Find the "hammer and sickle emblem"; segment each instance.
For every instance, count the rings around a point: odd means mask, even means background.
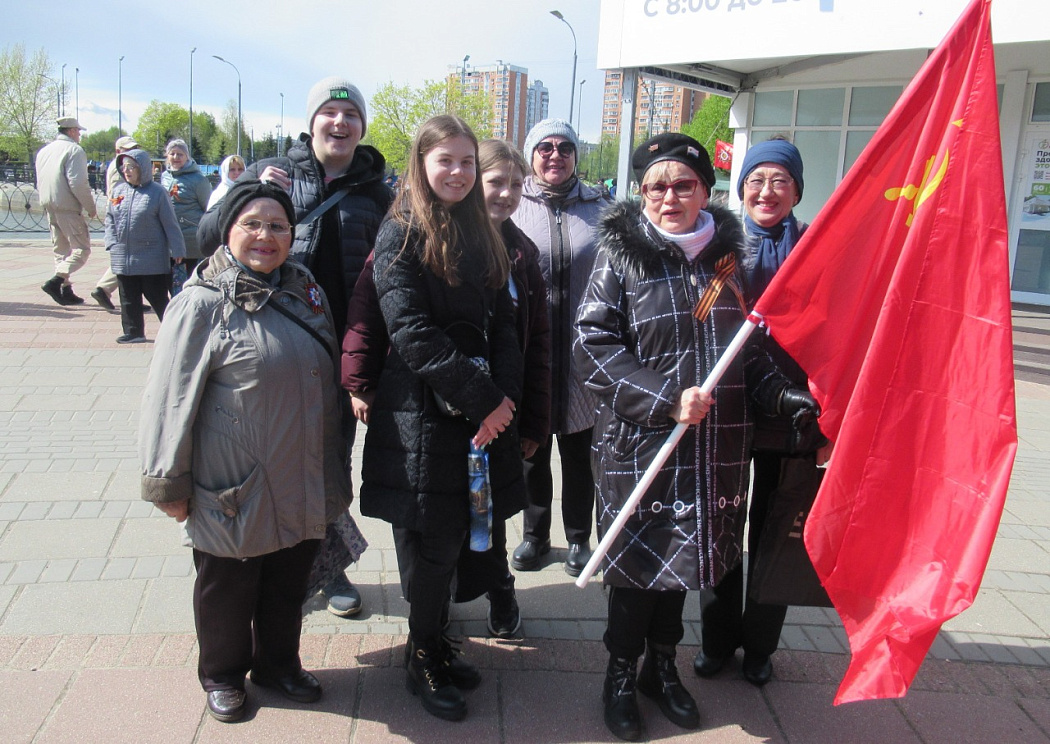
[[[906,225],[910,226],[919,207],[936,191],[943,179],[949,163],[949,152],[945,151],[944,157],[935,173],[931,175],[937,156],[931,157],[926,163],[923,176],[918,185],[908,184],[899,188],[889,188],[884,195],[887,200],[893,201],[902,198],[914,201],[912,209],[906,220]]]

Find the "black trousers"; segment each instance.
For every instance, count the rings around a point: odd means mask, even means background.
[[[562,515],[566,538],[569,543],[586,543],[591,536],[594,517],[595,482],[591,472],[590,451],[593,430],[589,429],[577,433],[557,435],[562,477]],[[532,458],[523,463],[527,491],[528,505],[524,513],[524,539],[539,543],[550,539],[553,496],[553,477],[551,467],[553,436],[545,445],[539,448]]]
[[[124,333],[131,336],[140,337],[144,336],[144,316],[142,302],[143,295],[157,314],[158,320],[162,320],[169,300],[171,285],[171,273],[152,275],[117,275],[120,293],[121,320]]]
[[[308,575],[319,540],[306,540],[292,547],[249,559],[219,557],[194,549],[193,556],[197,572],[193,597],[195,625],[200,649],[198,675],[204,690],[244,689],[244,679],[249,670],[271,678],[292,674],[301,668],[299,653],[302,613]]]
[[[506,541],[506,520],[493,519],[492,528],[492,546],[488,551],[480,552],[472,551],[469,546],[469,538],[464,540],[457,563],[453,583],[452,600],[457,603],[468,602],[490,591],[514,588],[514,579],[510,569]]]
[[[618,587],[610,587],[609,592],[607,629],[604,635],[604,643],[611,656],[620,658],[637,659],[645,650],[647,644],[674,648],[680,642],[684,634],[682,618],[687,591],[665,591]]]
[[[450,585],[467,533],[466,529],[435,533],[425,533],[394,527],[393,534],[400,574],[403,595],[410,605],[409,616],[409,630],[413,641],[418,645],[426,647],[436,643],[441,637],[441,614],[450,596]]]
[[[741,646],[747,655],[770,656],[776,651],[787,610],[787,606],[760,604],[744,595],[744,569],[742,563],[727,574],[714,589],[701,591],[702,644],[705,655],[716,658],[727,657]],[[757,452],[753,458],[755,476],[748,516],[749,522],[748,550],[749,577],[760,540],[771,496],[780,479],[780,455]]]

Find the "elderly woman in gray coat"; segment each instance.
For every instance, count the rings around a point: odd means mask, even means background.
[[[117,167],[125,178],[112,188],[105,220],[105,245],[110,254],[111,270],[117,277],[120,288],[122,326],[124,333],[115,340],[120,344],[145,342],[142,297],[146,298],[161,321],[167,306],[171,284],[171,259],[181,262],[186,254],[185,244],[172,206],[164,189],[152,180],[150,156],[142,149],[134,149],[117,156]]]
[[[337,382],[337,343],[327,299],[307,269],[288,259],[295,211],[284,189],[252,180],[238,183],[226,195],[220,216],[224,244],[199,266],[173,302],[159,334],[143,400],[140,429],[143,498],[186,525],[197,573],[194,589],[194,614],[200,651],[198,670],[210,712],[218,721],[238,721],[245,709],[245,677],[250,671],[253,684],[275,688],[291,701],[314,702],[322,695],[318,681],[301,667],[299,643],[308,575],[326,525],[347,509],[350,498],[341,425],[342,395]]]

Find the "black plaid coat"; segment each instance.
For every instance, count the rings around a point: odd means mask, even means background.
[[[592,449],[593,470],[596,475],[599,534],[604,534],[676,423],[669,414],[684,389],[702,383],[745,319],[735,295],[727,286],[704,322],[697,320],[692,312],[702,291],[712,278],[716,261],[728,253],[740,254],[744,239],[738,219],[726,209],[710,207],[717,228],[713,240],[691,264],[678,247],[660,238],[635,204],[618,203],[605,212],[599,227],[599,248],[588,289],[577,316],[576,360],[586,384],[600,399]],[[687,431],[610,550],[603,565],[605,584],[663,590],[687,590],[712,586],[741,561],[743,532],[746,515],[752,421],[749,398],[754,396],[768,406],[787,382],[759,346],[753,344],[733,363],[714,392],[715,402],[705,420]]]

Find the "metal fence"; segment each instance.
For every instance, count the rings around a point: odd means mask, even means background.
[[[47,217],[40,205],[37,190],[33,184],[19,183],[0,183],[0,232],[49,232],[49,226]],[[96,217],[88,221],[89,230],[101,233],[108,201],[103,191],[93,191],[97,213]]]

